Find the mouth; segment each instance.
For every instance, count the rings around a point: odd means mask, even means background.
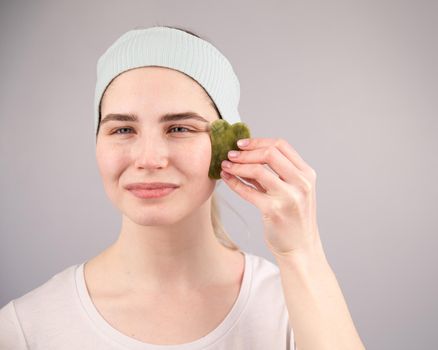
[[[178,185],[171,183],[158,182],[155,182],[151,183],[136,183],[128,184],[125,188],[129,190],[151,190],[167,188],[175,188],[179,187]]]
[[[177,187],[160,187],[162,188],[148,189],[131,189],[129,190],[132,194],[138,198],[145,199],[160,198],[166,196],[177,189]]]

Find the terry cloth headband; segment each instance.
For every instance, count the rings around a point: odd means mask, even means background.
[[[222,118],[232,124],[241,121],[238,109],[238,105],[240,97],[240,86],[239,81],[228,59],[216,48],[208,42],[181,30],[166,27],[158,26],[145,29],[136,29],[128,31],[113,43],[98,60],[97,67],[97,78],[94,103],[95,117],[95,131],[96,139],[99,122],[99,114],[100,102],[106,88],[115,77],[121,73],[133,68],[148,66],[159,66],[171,68],[182,72],[193,78],[204,88],[218,108]]]

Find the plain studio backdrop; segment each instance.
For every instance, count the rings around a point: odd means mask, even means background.
[[[155,25],[181,26],[210,41],[229,58],[241,82],[240,113],[255,137],[285,138],[317,173],[317,201],[319,229],[328,260],[338,279],[361,338],[368,349],[437,349],[438,303],[438,184],[438,2],[413,0],[329,1],[107,1],[2,1],[0,6],[0,116],[1,175],[0,190],[0,307],[35,288],[63,269],[96,255],[116,239],[120,228],[121,216],[105,194],[95,158],[93,106],[97,59],[114,40],[130,29]],[[258,209],[221,184],[218,188],[224,224],[233,239],[243,249],[276,262],[264,243],[261,216]]]

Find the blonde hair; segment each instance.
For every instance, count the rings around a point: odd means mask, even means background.
[[[230,238],[222,224],[220,216],[220,210],[218,200],[214,191],[211,197],[211,216],[212,224],[214,231],[214,233],[219,242],[226,247],[232,250],[240,250],[240,247]]]

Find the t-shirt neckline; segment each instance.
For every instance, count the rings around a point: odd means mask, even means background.
[[[243,278],[238,296],[230,311],[220,324],[208,334],[203,337],[191,342],[187,343],[172,345],[160,345],[143,342],[128,336],[116,329],[107,322],[98,311],[92,301],[87,289],[84,274],[84,262],[76,266],[75,277],[77,292],[80,302],[85,312],[94,324],[106,337],[131,350],[163,350],[167,349],[190,350],[197,350],[202,349],[218,341],[233,327],[238,320],[246,305],[249,298],[252,279],[252,270],[253,272],[252,260],[249,253],[241,250],[245,258],[245,264]]]

